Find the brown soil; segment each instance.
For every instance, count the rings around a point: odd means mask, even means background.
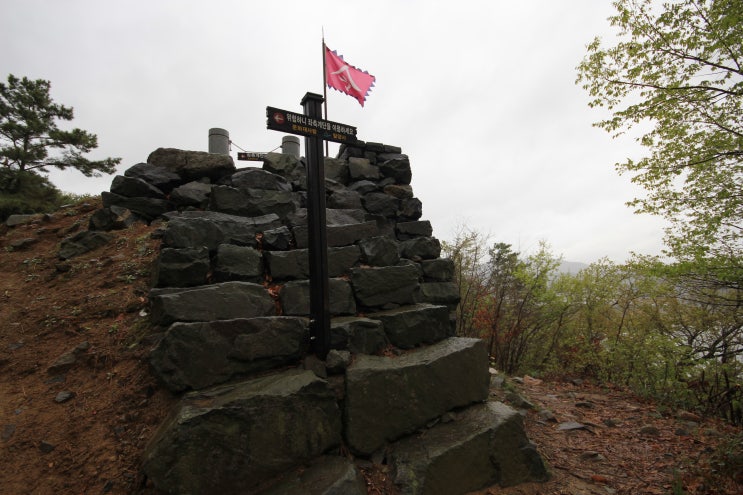
[[[0,492],[9,494],[134,493],[140,486],[139,461],[143,448],[173,401],[171,396],[159,388],[149,373],[144,357],[147,346],[139,343],[148,331],[146,315],[149,267],[160,242],[150,238],[151,227],[138,224],[127,230],[115,232],[115,240],[102,248],[64,262],[57,258],[60,240],[79,230],[86,230],[89,216],[100,204],[92,200],[89,205],[80,205],[57,212],[48,220],[9,229],[0,239],[0,431]],[[75,362],[57,372],[48,369],[63,355],[78,347],[85,348],[77,352]],[[26,248],[11,249],[11,242],[34,238],[33,244]],[[72,398],[60,403],[54,401],[60,392],[72,392]]]
[[[147,305],[150,266],[160,243],[150,237],[153,227],[138,224],[126,230],[113,232],[115,239],[106,246],[67,261],[57,259],[60,240],[79,230],[86,230],[89,216],[101,203],[92,201],[59,211],[46,220],[0,231],[0,444],[0,492],[11,494],[126,494],[151,492],[139,468],[143,448],[176,400],[150,376],[145,357],[149,348]],[[527,484],[509,488],[492,487],[477,494],[601,494],[672,493],[676,484],[688,493],[743,494],[743,484],[735,484],[732,477],[713,473],[710,464],[717,445],[737,432],[719,421],[690,417],[682,419],[660,415],[655,405],[641,401],[621,390],[557,382],[541,382],[528,379],[516,389],[539,408],[553,411],[556,421],[542,420],[534,408],[525,417],[527,431],[548,464],[553,479],[546,483]],[[388,494],[390,481],[384,465],[367,470],[369,493]],[[584,429],[559,431],[559,423],[573,421],[586,425]],[[75,362],[55,367],[60,357],[72,353]],[[28,246],[10,247],[22,239],[33,239]],[[654,426],[657,431],[639,432],[645,426]],[[498,389],[493,394],[504,397],[505,391]]]

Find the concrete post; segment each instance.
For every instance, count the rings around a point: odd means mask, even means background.
[[[299,159],[300,155],[300,141],[299,137],[292,135],[288,136],[284,136],[282,139],[282,144],[281,146],[283,154],[289,154],[294,156]]]
[[[229,133],[227,130],[220,128],[210,128],[209,133],[208,152],[211,153],[229,155],[229,142],[230,144]]]

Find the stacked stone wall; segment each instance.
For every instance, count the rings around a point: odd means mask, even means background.
[[[439,493],[430,463],[409,447],[413,437],[447,417],[447,430],[457,431],[459,422],[471,441],[436,445],[441,459],[458,458],[460,451],[487,468],[466,490],[511,478],[501,476],[497,425],[514,423],[511,413],[492,408],[473,414],[460,412],[488,400],[488,357],[483,341],[454,337],[454,317],[459,298],[452,261],[441,257],[441,246],[429,221],[422,219],[422,202],[413,195],[410,160],[397,146],[360,142],[352,146],[342,146],[337,157],[324,159],[332,348],[324,362],[309,354],[309,274],[306,163],[290,155],[269,153],[261,167],[236,168],[230,156],[161,148],[114,180],[103,196],[104,208],[91,217],[90,231],[124,228],[134,219],[161,223],[162,249],[152,272],[151,321],[158,334],[150,356],[151,369],[163,385],[182,398],[170,420],[161,426],[145,453],[143,468],[158,489],[171,493],[231,493],[238,488],[248,493],[366,493],[359,471],[348,459],[329,455],[343,447],[359,459],[389,458],[403,493]],[[523,458],[538,468],[524,470],[544,477],[544,467],[531,456]],[[519,449],[530,445],[522,431],[514,437]],[[307,474],[286,474],[308,465]]]

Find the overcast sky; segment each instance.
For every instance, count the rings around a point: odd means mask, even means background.
[[[51,81],[54,101],[75,108],[73,125],[97,134],[100,145],[90,158],[122,157],[119,172],[146,159],[157,147],[207,150],[209,127],[226,128],[234,144],[249,151],[269,151],[280,145],[282,134],[266,130],[266,105],[301,112],[300,101],[306,92],[322,93],[322,28],[328,46],[378,79],[363,109],[352,97],[328,89],[328,119],[358,127],[358,138],[400,146],[412,162],[414,194],[423,201],[423,218],[431,221],[437,238],[451,241],[458,226],[465,225],[525,253],[533,252],[541,239],[550,243],[553,253],[570,261],[592,262],[604,256],[621,263],[632,252],[657,255],[662,248],[662,221],[634,214],[625,203],[643,192],[614,170],[615,163],[644,153],[631,138],[614,139],[591,125],[604,114],[587,106],[587,94],[575,83],[577,67],[593,37],[614,38],[607,19],[613,12],[610,0],[439,1],[435,0],[196,1],[186,0],[0,0],[0,78],[10,74]],[[74,170],[51,174],[52,181],[63,191],[97,194],[109,188],[113,175],[90,180]]]

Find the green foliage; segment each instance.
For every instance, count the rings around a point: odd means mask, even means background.
[[[595,124],[613,134],[619,134],[641,124],[650,128],[639,140],[648,150],[650,155],[638,161],[629,160],[616,166],[621,173],[632,173],[632,181],[642,186],[648,194],[631,202],[637,211],[660,215],[668,219],[672,225],[667,232],[667,243],[670,253],[680,259],[694,260],[716,258],[740,269],[743,247],[741,243],[743,183],[743,4],[738,0],[678,0],[661,4],[652,0],[617,0],[613,3],[618,13],[610,18],[611,24],[619,29],[619,42],[606,48],[598,38],[588,45],[588,53],[578,68],[578,80],[591,96],[590,106],[603,106],[612,111],[611,117]]]
[[[97,176],[100,172],[113,173],[120,159],[114,157],[93,162],[82,155],[98,147],[96,135],[77,128],[67,131],[58,128],[57,120],[69,121],[73,119],[73,109],[53,102],[50,96],[50,82],[41,79],[33,81],[25,77],[20,79],[11,74],[7,77],[7,84],[0,83],[0,164],[4,169],[21,172],[34,170],[46,173],[48,167],[55,167],[59,169],[73,168],[78,170],[86,176]]]
[[[475,232],[469,232],[445,249],[460,261],[457,277],[461,287],[468,290],[467,312],[459,314],[467,319],[467,324],[458,326],[461,335],[481,337],[488,343],[491,361],[495,367],[507,373],[578,375],[627,386],[640,395],[654,399],[671,408],[683,408],[724,417],[735,423],[743,423],[743,291],[729,280],[720,280],[713,267],[689,262],[663,263],[655,258],[638,256],[622,266],[603,259],[574,275],[555,273],[559,262],[544,243],[537,252],[525,257],[513,251],[509,244],[495,242],[490,249],[484,249],[484,239]]]
[[[455,239],[451,242],[443,241],[442,246],[442,251],[444,255],[452,260],[454,264],[454,281],[458,284],[460,295],[460,302],[457,308],[457,335],[471,337],[479,337],[478,331],[474,326],[474,317],[487,291],[489,275],[484,265],[486,261],[488,237],[470,229],[462,225],[455,234]]]
[[[0,168],[0,222],[15,214],[46,213],[56,210],[59,206],[68,202],[71,197],[62,193],[50,183],[48,179],[33,172],[27,171],[21,172]]]

